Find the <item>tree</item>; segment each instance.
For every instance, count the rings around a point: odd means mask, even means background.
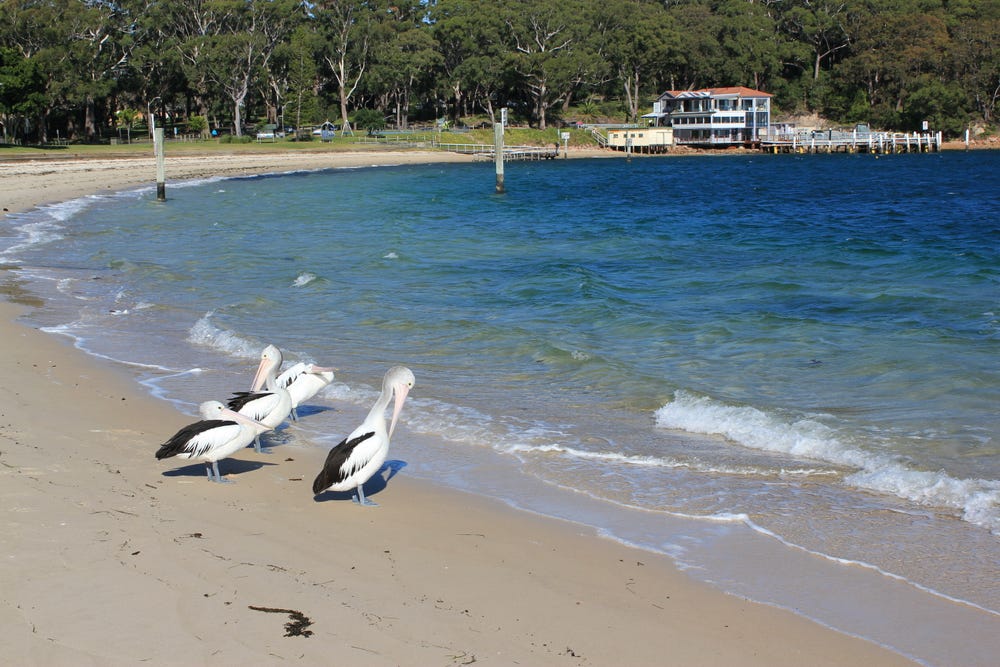
[[[131,130],[134,125],[141,115],[138,110],[129,108],[123,108],[118,110],[115,114],[118,124],[125,127],[126,131],[126,143],[131,143]]]
[[[245,2],[241,0],[232,0],[232,9],[227,12],[226,30],[215,35],[206,41],[203,56],[208,78],[221,89],[233,105],[234,132],[235,136],[242,136],[243,124],[243,107],[255,81],[261,77],[273,52],[289,31],[296,15],[291,9],[295,6],[286,0],[266,2]]]
[[[679,3],[668,8],[668,12],[677,25],[679,58],[673,70],[669,74],[669,88],[673,90],[695,89],[720,84],[719,75],[724,65],[724,58],[718,35],[722,29],[722,19],[712,11],[709,5],[701,2]]]
[[[438,0],[431,9],[432,30],[441,56],[441,70],[440,85],[449,91],[452,103],[452,118],[457,120],[460,115],[468,112],[467,104],[476,104],[486,111],[492,122],[496,122],[495,107],[512,71],[511,57],[503,36],[505,25],[502,17],[494,9],[495,3],[484,0]]]
[[[870,121],[882,127],[897,127],[900,123],[906,97],[925,75],[944,75],[945,54],[949,47],[949,37],[945,25],[938,16],[918,13],[890,13],[879,20],[862,20],[858,30],[854,56],[845,60],[839,72],[842,77],[840,85],[855,89],[860,88],[865,92],[870,111]]]
[[[766,88],[771,80],[780,72],[782,60],[776,25],[767,5],[749,0],[722,0],[716,11],[723,18],[718,35],[725,56],[720,68],[721,85],[741,85],[760,90]]]
[[[812,54],[812,79],[819,80],[821,67],[825,60],[832,65],[834,56],[849,48],[851,41],[846,22],[850,9],[847,0],[794,0],[793,4],[780,17],[785,32],[794,39],[809,46]]]
[[[317,55],[321,49],[315,32],[309,30],[307,26],[299,26],[288,42],[278,47],[272,57],[271,82],[276,97],[280,98],[281,107],[279,111],[286,126],[291,123],[296,128],[306,124],[315,124],[321,121],[318,103],[319,70],[317,64]]]
[[[19,121],[13,124],[13,133],[15,137],[19,136],[24,137],[28,133],[23,131],[29,119],[40,114],[46,105],[45,80],[32,59],[26,58],[13,49],[2,46],[0,50],[0,115],[6,116],[11,115]],[[4,140],[6,144],[11,129],[4,122],[3,126]]]
[[[372,4],[352,0],[334,0],[316,3],[313,15],[318,24],[318,31],[326,44],[322,56],[336,83],[342,126],[346,128],[350,127],[348,105],[369,65],[372,36],[376,22]]]
[[[679,39],[674,21],[661,6],[633,0],[613,0],[603,3],[604,22],[606,26],[605,43],[601,52],[609,61],[624,95],[626,111],[631,122],[637,122],[644,93],[664,75],[671,61],[677,57],[675,49]]]
[[[390,100],[395,105],[396,127],[407,127],[412,95],[415,89],[429,92],[433,98],[434,78],[443,60],[437,48],[437,44],[429,31],[422,27],[403,24],[393,24],[380,31],[387,37],[379,41],[380,47],[375,51],[371,80],[376,81],[389,99],[383,106],[388,107]]]
[[[985,123],[989,124],[994,122],[998,101],[1000,101],[1000,17],[983,17],[977,12],[975,16],[964,19],[953,30],[952,67],[955,73],[956,81],[973,101],[975,108]]]
[[[559,93],[566,90],[573,72],[573,64],[569,61],[578,36],[574,31],[580,12],[580,4],[576,0],[565,3],[538,3],[531,0],[517,0],[503,4],[503,13],[507,39],[513,50],[513,65],[532,105],[532,115],[536,119],[538,128],[543,130],[547,128],[547,112],[561,101]]]
[[[354,123],[356,127],[366,130],[369,136],[373,136],[376,132],[385,128],[385,120],[384,115],[380,111],[372,109],[360,109],[354,113]]]

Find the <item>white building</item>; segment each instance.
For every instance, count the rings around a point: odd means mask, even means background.
[[[652,120],[653,126],[669,126],[673,128],[673,137],[676,144],[719,146],[754,144],[767,137],[770,120],[770,94],[744,87],[725,87],[683,91],[668,91],[662,94],[654,104],[654,112],[643,117]]]

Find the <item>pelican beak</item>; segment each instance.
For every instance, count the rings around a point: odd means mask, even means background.
[[[259,434],[267,431],[273,430],[272,427],[267,426],[251,418],[227,408],[220,411],[220,418],[227,419],[253,427]]]
[[[253,392],[259,391],[264,385],[266,378],[269,363],[267,359],[262,359],[255,374],[250,390]]]
[[[318,374],[330,372],[331,373],[335,372],[337,369],[333,367],[322,367],[314,365],[311,365],[309,369],[310,373]]]
[[[404,403],[406,399],[410,388],[408,385],[402,383],[394,386],[395,403],[388,435],[390,439],[394,431],[398,417],[401,412]]]

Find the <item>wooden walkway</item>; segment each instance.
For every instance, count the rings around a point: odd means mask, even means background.
[[[558,157],[558,149],[554,147],[520,146],[504,146],[504,161],[554,159]],[[450,144],[442,143],[435,146],[442,149],[463,154],[472,154],[476,159],[495,160],[495,149],[493,145],[485,144]]]
[[[942,133],[862,133],[829,131],[764,140],[759,144],[762,151],[776,153],[872,153],[879,154],[936,152],[940,150],[942,142]]]

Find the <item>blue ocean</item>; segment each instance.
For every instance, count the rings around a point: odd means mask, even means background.
[[[871,638],[929,665],[993,665],[1000,630],[1000,153],[977,151],[914,155],[756,155],[562,160],[507,164],[505,194],[495,193],[493,164],[430,164],[330,170],[168,184],[167,202],[156,202],[153,188],[82,198],[0,220],[0,260],[46,304],[29,314],[34,324],[73,338],[81,349],[132,368],[140,387],[194,415],[199,402],[247,389],[260,350],[270,342],[282,349],[287,364],[302,359],[338,368],[336,381],[302,410],[302,419],[268,436],[275,448],[328,448],[357,426],[391,365],[408,365],[418,378],[389,452],[397,472],[498,498],[517,508],[591,525],[609,538],[669,556],[694,577],[738,595],[794,610],[848,633]],[[391,480],[378,502],[392,503]]]

